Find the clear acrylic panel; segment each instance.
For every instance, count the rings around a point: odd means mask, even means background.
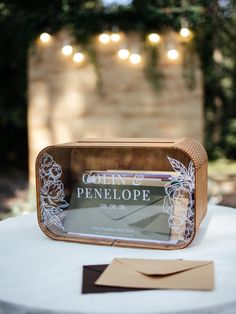
[[[195,170],[192,160],[183,152],[168,148],[161,149],[154,147],[63,147],[57,148],[49,147],[41,153],[37,163],[38,179],[39,206],[40,210],[39,217],[41,226],[57,236],[62,236],[66,239],[88,239],[92,242],[102,238],[112,244],[117,241],[141,243],[156,243],[160,245],[176,245],[189,242],[194,232],[194,208]]]

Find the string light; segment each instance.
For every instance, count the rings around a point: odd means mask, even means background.
[[[178,59],[179,55],[179,52],[175,49],[169,49],[167,52],[167,56],[170,60],[174,60]]]
[[[187,39],[191,37],[191,32],[189,28],[189,24],[187,19],[184,17],[182,17],[181,20],[181,28],[179,34],[180,32],[180,36],[184,39]]]
[[[70,56],[71,55],[73,51],[73,47],[70,45],[65,45],[61,48],[63,49],[61,50],[63,55],[68,56]]]
[[[139,64],[141,61],[141,55],[137,53],[132,53],[129,57],[130,62],[133,64]]]
[[[83,62],[85,58],[83,53],[79,52],[76,52],[73,56],[73,60],[75,63],[79,63]]]
[[[191,35],[191,31],[186,27],[182,27],[180,31],[180,33],[181,37],[186,38],[187,38]]]
[[[51,35],[45,32],[39,35],[41,36],[39,37],[41,42],[45,43],[49,43],[51,40]]]
[[[118,51],[118,57],[121,59],[125,60],[129,58],[130,53],[128,49],[123,49],[125,48],[121,49]]]
[[[117,53],[118,57],[123,60],[128,60],[134,65],[138,64],[142,61],[142,57],[140,53],[134,52],[136,53],[132,53],[126,48],[120,48]],[[99,40],[102,44],[106,44],[111,41],[115,43],[121,41],[121,35],[118,28],[113,28],[111,33],[105,32],[99,35]],[[175,49],[175,45],[171,44],[171,45],[167,44],[167,50],[166,54],[168,59],[173,60],[177,60],[179,57],[179,51]],[[181,24],[182,26],[180,32],[181,37],[186,38],[192,37],[192,33],[188,26],[188,25],[185,19]],[[151,44],[158,44],[161,38],[159,34],[155,33],[149,33],[147,38]],[[78,63],[82,63],[85,59],[84,53],[77,51],[79,52],[74,53],[72,58],[73,62]],[[66,56],[72,55],[74,48],[69,44],[65,44],[61,49],[62,54]],[[40,34],[39,38],[42,43],[47,43],[51,41],[52,37],[49,33],[44,32]],[[220,59],[216,51],[214,54],[214,59],[216,59],[216,62],[221,62],[217,59]]]
[[[102,44],[106,44],[110,42],[110,38],[111,39],[109,34],[107,33],[103,33],[99,35],[99,40]]]
[[[112,33],[110,36],[111,41],[114,42],[119,42],[121,38],[121,35],[118,33]]]
[[[152,33],[148,35],[148,39],[150,43],[155,44],[157,44],[160,40],[160,35],[156,33]]]

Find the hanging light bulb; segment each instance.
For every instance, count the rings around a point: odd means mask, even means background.
[[[167,56],[170,60],[174,60],[178,59],[179,55],[179,52],[175,49],[169,49],[167,52]]]
[[[181,37],[186,38],[188,38],[190,36],[191,32],[187,27],[182,27],[180,31],[180,33]]]
[[[80,52],[76,52],[73,56],[73,61],[76,63],[82,63],[83,62],[85,58],[84,54]]]
[[[137,53],[132,53],[131,55],[130,53],[129,59],[132,64],[136,64],[135,65],[140,63],[142,58],[141,59],[141,55]]]
[[[156,33],[152,33],[148,35],[148,39],[150,43],[155,44],[157,44],[160,40],[160,35]]]
[[[118,57],[121,59],[125,60],[129,58],[130,53],[128,49],[122,48],[124,49],[120,49],[118,52]]]
[[[107,33],[103,33],[99,35],[99,40],[102,44],[106,44],[110,42],[110,35]]]
[[[66,56],[70,56],[71,55],[73,51],[73,47],[70,45],[67,44],[63,46],[61,52],[62,50],[62,54]]]
[[[119,33],[115,33],[115,32],[111,34],[110,37],[111,41],[114,42],[119,42],[121,38],[121,35]]]
[[[45,43],[45,44],[50,42],[51,40],[51,35],[45,32],[41,34],[40,35],[39,37],[41,42]]]
[[[116,26],[114,26],[113,28],[112,26],[112,31],[110,35],[110,40],[115,43],[120,41],[121,40],[121,36],[119,30],[120,29]]]
[[[182,17],[181,20],[181,27],[180,32],[179,32],[181,37],[185,39],[189,38],[191,36],[191,32],[189,28],[189,24],[187,19],[184,17]]]

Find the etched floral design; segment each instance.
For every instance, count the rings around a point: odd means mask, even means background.
[[[174,230],[180,240],[182,239],[187,242],[191,237],[192,233],[194,229],[194,202],[195,180],[195,171],[192,159],[189,163],[188,167],[185,167],[182,163],[175,159],[167,157],[172,167],[177,174],[171,177],[171,181],[166,184],[165,187],[166,196],[164,200],[163,210],[169,214],[168,222],[171,229]]]
[[[40,204],[42,212],[42,220],[45,226],[47,226],[51,224],[56,226],[61,229],[65,229],[62,224],[62,219],[66,213],[64,210],[70,205],[65,201],[64,185],[60,179],[62,172],[61,166],[54,161],[51,155],[45,153],[42,158],[40,165],[39,173],[40,179]]]

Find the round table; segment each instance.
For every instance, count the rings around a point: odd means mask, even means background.
[[[32,213],[0,221],[0,313],[50,313],[117,314],[130,313],[134,314],[177,313],[236,313],[236,209],[213,205],[209,205],[207,215],[199,230],[195,239],[189,247],[182,250],[170,251],[135,249],[81,244],[55,241],[46,237],[37,226],[36,214]],[[82,265],[110,263],[114,257],[141,258],[172,259],[211,260],[215,261],[215,291],[192,291],[156,290],[115,293],[81,294],[82,274]]]

